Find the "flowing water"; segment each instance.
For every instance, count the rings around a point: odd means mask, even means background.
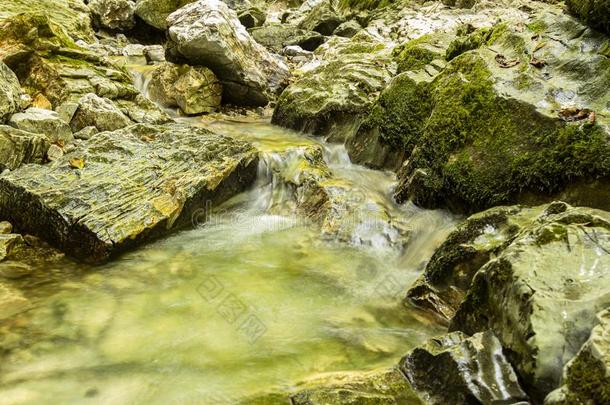
[[[148,403],[234,404],[241,398],[266,390],[293,390],[297,382],[320,373],[350,370],[368,370],[392,365],[411,348],[444,329],[401,304],[402,295],[457,220],[443,211],[423,210],[411,205],[397,206],[391,198],[394,175],[351,164],[342,145],[331,145],[269,124],[266,120],[233,121],[209,118],[177,118],[184,122],[252,141],[262,153],[256,185],[214,210],[192,228],[125,254],[107,265],[89,269],[68,261],[61,269],[38,269],[44,280],[28,281],[32,309],[0,325],[0,398],[2,403]],[[302,151],[311,147],[320,148],[334,181],[347,184],[348,196],[359,195],[358,217],[339,215],[340,221],[352,222],[339,233],[325,233],[316,222],[299,213],[293,189],[285,184],[287,178],[298,177],[303,160]],[[409,228],[406,242],[399,238],[389,222]],[[361,214],[368,209],[376,219],[382,211],[390,221],[367,221]]]

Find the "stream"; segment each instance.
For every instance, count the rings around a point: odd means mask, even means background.
[[[407,352],[430,337],[443,332],[445,328],[400,303],[407,288],[423,270],[423,266],[459,219],[443,211],[424,210],[409,204],[397,206],[391,196],[396,181],[393,173],[370,170],[351,163],[344,147],[271,125],[267,119],[231,120],[211,117],[176,117],[179,121],[250,141],[261,151],[258,179],[252,188],[206,214],[205,222],[194,217],[194,227],[122,255],[112,262],[92,269],[67,260],[59,275],[38,283],[31,310],[16,317],[0,331],[2,346],[11,348],[0,353],[0,397],[3,403],[80,403],[89,398],[93,403],[202,404],[231,404],[262,391],[294,391],[296,383],[322,373],[391,367]],[[299,213],[291,190],[282,179],[298,176],[302,163],[302,149],[319,146],[334,180],[349,185],[349,197],[359,196],[359,218],[344,217],[350,224],[335,235],[322,232],[318,224]],[[409,227],[407,243],[398,243],[393,229],[378,221],[367,221],[361,214],[363,209],[385,213],[392,221]],[[147,69],[133,67],[137,84],[145,91]]]

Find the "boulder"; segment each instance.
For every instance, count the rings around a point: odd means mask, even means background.
[[[554,208],[563,209],[564,205],[559,203],[548,206],[541,206],[530,208],[517,206],[503,207],[496,207],[471,216],[457,227],[434,253],[426,266],[424,273],[407,292],[406,301],[423,309],[433,312],[446,322],[450,321],[465,297],[473,278],[480,268],[495,256],[499,254],[526,228],[533,225],[544,212],[552,212]]]
[[[31,305],[29,301],[17,290],[4,284],[0,284],[0,320],[4,320],[24,311],[30,308]]]
[[[222,95],[222,85],[211,70],[202,66],[179,65],[167,62],[158,65],[152,73],[148,88],[149,98],[167,107],[180,107],[185,114],[197,114],[213,112],[220,106]]]
[[[7,221],[0,221],[0,234],[11,234],[13,228],[11,223]]]
[[[0,0],[0,22],[5,19],[9,19],[21,14],[33,14],[46,16],[53,25],[63,27],[72,38],[92,42],[96,39],[91,24],[90,9],[84,4],[83,0],[38,0],[34,1],[26,0]]]
[[[94,18],[94,20],[100,27],[116,30],[124,31],[129,30],[135,27],[135,3],[131,0],[90,0],[88,4]]]
[[[564,203],[555,203],[545,207],[541,215],[529,217],[529,221],[512,239],[502,244],[475,274],[467,293],[450,322],[450,330],[459,330],[469,334],[490,329],[495,332],[523,383],[536,401],[540,401],[560,384],[562,367],[571,359],[586,340],[595,322],[595,315],[610,304],[610,213],[588,208],[574,208]],[[474,244],[493,244],[494,235],[507,233],[501,221],[484,228],[484,233],[474,232],[471,237]],[[469,271],[477,265],[473,263],[471,268],[468,264],[457,267]],[[472,258],[475,263],[482,255],[473,254]]]
[[[24,93],[15,74],[5,64],[0,61],[0,125],[9,119],[11,115],[20,111],[22,107],[24,99],[23,100]]]
[[[66,144],[72,142],[74,138],[71,130],[69,126],[55,111],[30,107],[25,112],[15,114],[11,117],[8,124],[13,127],[28,132],[46,135],[49,140],[53,143],[59,143]]]
[[[271,24],[251,30],[250,32],[255,41],[278,54],[284,47],[289,46],[296,45],[308,51],[313,51],[319,47],[325,40],[324,36],[316,32],[303,30],[291,25],[281,24]]]
[[[210,204],[220,203],[247,187],[256,177],[257,153],[250,144],[210,132],[204,129],[176,125],[160,126],[137,124],[117,131],[99,133],[74,151],[47,166],[28,165],[0,177],[0,217],[9,219],[19,230],[41,237],[72,256],[90,262],[100,262],[144,241],[167,234],[177,228],[188,226],[195,211]]]
[[[383,45],[365,37],[358,36],[340,46],[332,48],[333,54],[328,53],[325,61],[318,66],[305,72],[293,83],[285,89],[278,100],[272,119],[274,124],[320,136],[333,135],[333,140],[342,141],[358,128],[359,119],[366,114],[380,92],[390,80],[393,72],[390,65],[391,61]]]
[[[610,2],[607,0],[566,0],[567,9],[578,18],[583,20],[587,24],[594,28],[603,32],[610,33]]]
[[[169,15],[180,8],[194,1],[195,0],[138,0],[136,4],[135,14],[149,25],[160,30],[164,30],[168,27],[166,21]]]
[[[519,384],[515,372],[503,353],[501,344],[491,331],[486,331],[469,337],[460,332],[455,332],[432,339],[407,354],[400,362],[400,369],[407,378],[413,388],[425,398],[427,404],[441,405],[446,404],[494,404],[498,403],[515,404],[528,404],[528,397]]]
[[[90,93],[83,96],[78,102],[78,107],[70,123],[72,130],[77,132],[87,127],[94,127],[99,131],[112,131],[120,129],[132,124],[132,121],[116,106],[108,99],[100,97],[93,93]]]
[[[550,394],[545,400],[544,405],[596,404],[603,404],[610,403],[610,309],[606,309],[597,315],[597,324],[593,329],[589,338],[579,351],[575,358],[568,363],[564,371],[563,386]]]
[[[13,170],[27,163],[43,163],[46,159],[47,153],[50,143],[46,136],[19,130],[9,126],[0,125],[0,173],[6,169]]]
[[[399,60],[403,74],[381,95],[358,131],[359,139],[371,138],[373,146],[379,138],[384,145],[406,160],[398,173],[399,181],[395,196],[399,202],[410,200],[424,207],[447,207],[453,210],[471,213],[493,206],[511,203],[543,203],[559,198],[578,204],[603,208],[610,195],[610,165],[609,122],[606,118],[610,64],[604,54],[606,39],[555,11],[534,13],[531,22],[521,30],[514,20],[473,31],[460,31],[457,38],[449,44],[445,56],[449,63],[438,59],[443,46],[415,44],[403,48]]]
[[[218,77],[224,86],[223,99],[230,103],[252,105],[266,105],[285,84],[289,76],[288,68],[284,63],[271,54],[263,47],[255,42],[238,20],[235,12],[220,0],[209,0],[192,3],[175,12],[168,17],[168,35],[171,41],[169,54],[178,59],[183,58],[192,64],[208,66]]]
[[[426,403],[411,387],[399,370],[392,368],[390,369],[361,373],[356,372],[334,373],[313,378],[303,383],[296,388],[300,391],[291,397],[292,405],[332,405],[355,404],[369,405],[378,404],[386,405],[403,404],[413,405]]]

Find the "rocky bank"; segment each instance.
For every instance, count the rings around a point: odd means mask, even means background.
[[[218,204],[254,185],[260,160],[272,171],[274,161],[248,141],[183,124],[179,117],[244,111],[305,134],[345,144],[353,162],[396,173],[395,201],[451,212],[466,218],[440,245],[413,286],[404,286],[406,311],[416,307],[447,326],[447,332],[408,352],[393,368],[318,375],[289,390],[265,392],[244,401],[249,404],[610,404],[610,85],[610,2],[587,0],[548,1],[512,0],[421,1],[391,0],[222,1],[218,0],[0,0],[0,221],[0,321],[29,309],[28,297],[3,279],[26,277],[34,263],[56,260],[64,255],[98,264],[151,240],[192,225],[192,217],[209,201]],[[392,246],[409,244],[409,224],[395,223],[384,206],[353,197],[351,183],[334,180],[318,146],[312,145],[287,152],[300,163],[293,175],[278,179],[294,193],[298,214],[313,220],[329,239],[354,242],[355,216],[382,224]],[[130,61],[148,65],[152,72],[148,85],[138,89],[126,66]]]

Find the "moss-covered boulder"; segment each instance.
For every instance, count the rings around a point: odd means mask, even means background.
[[[50,143],[47,137],[43,135],[24,131],[8,126],[0,125],[0,173],[6,169],[13,170],[24,164],[31,163],[41,163],[45,162]]]
[[[304,19],[300,22],[299,27],[309,31],[314,31],[327,36],[332,34],[339,25],[346,21],[345,17],[340,12],[334,5],[332,0],[318,2],[306,15]]]
[[[501,344],[491,330],[469,337],[458,331],[432,339],[412,351],[400,361],[400,368],[409,381],[412,387],[426,399],[426,403],[435,405],[452,404],[528,403],[528,397],[519,384],[515,372],[503,353]]]
[[[174,229],[190,225],[192,212],[206,207],[206,201],[217,204],[241,191],[253,181],[256,175],[257,153],[250,144],[204,130],[178,126],[152,126],[139,124],[114,132],[106,132],[95,135],[81,147],[48,165],[27,165],[0,177],[0,217],[9,219],[18,229],[41,237],[67,253],[85,261],[102,261],[146,240],[167,234]]]
[[[292,84],[285,89],[278,100],[272,119],[274,124],[321,136],[333,135],[334,139],[341,140],[357,128],[359,118],[365,115],[379,93],[387,84],[392,76],[393,70],[389,54],[384,45],[364,35],[356,35],[351,40],[317,51],[325,53],[326,61],[313,69],[305,72]]]
[[[152,73],[148,88],[149,98],[167,107],[179,107],[185,114],[197,114],[214,112],[220,105],[222,97],[222,86],[220,82],[211,70],[202,66],[180,65],[167,62],[158,65]]]
[[[360,129],[362,138],[369,134],[405,156],[406,161],[400,171],[396,199],[401,202],[410,199],[426,207],[447,206],[456,210],[471,212],[501,204],[516,202],[543,202],[559,196],[580,204],[599,206],[598,202],[608,198],[610,171],[609,123],[606,112],[609,99],[610,60],[603,55],[606,39],[568,17],[546,12],[537,15],[521,30],[508,23],[483,31],[465,32],[448,46],[446,56],[451,62],[432,64],[437,55],[415,46],[405,46],[399,61],[407,71],[382,94]],[[410,67],[423,63],[431,80],[427,81],[409,71]],[[600,185],[595,195],[571,191],[596,182]]]
[[[37,14],[46,15],[51,22],[56,25],[64,28],[69,35],[75,39],[81,39],[89,42],[94,41],[94,33],[91,24],[90,10],[82,0],[38,0],[34,1],[26,0],[0,0],[0,22],[5,19],[24,13],[29,14]]]
[[[528,208],[518,206],[504,207],[496,207],[471,216],[457,227],[433,254],[425,269],[424,273],[409,290],[406,297],[406,302],[431,311],[445,321],[450,321],[465,297],[473,278],[480,268],[495,256],[501,253],[517,236],[525,228],[532,225],[545,211],[552,212],[554,205]],[[563,209],[563,203],[557,206]]]
[[[480,231],[476,226],[469,238],[471,244],[485,246],[480,254],[471,251],[470,260],[459,259],[460,250],[448,250],[447,263],[454,263],[453,272],[445,271],[445,289],[452,287],[452,279],[467,278],[459,273],[461,269],[471,272],[485,257],[485,249],[494,252],[476,273],[465,297],[450,322],[450,330],[459,330],[469,334],[490,329],[494,331],[528,391],[539,401],[560,384],[562,367],[571,359],[586,340],[595,322],[596,313],[610,306],[610,212],[585,208],[575,208],[563,203],[554,203],[540,211],[534,210],[518,213],[513,222],[519,224],[529,217],[529,222],[519,230],[519,225],[513,226],[497,217],[490,216],[491,222]]]
[[[598,323],[593,329],[590,336],[578,353],[567,365],[564,372],[564,385],[559,389],[551,393],[545,400],[544,405],[600,404],[610,403],[610,309],[600,312],[597,316]]]
[[[4,63],[0,62],[0,123],[6,122],[12,114],[19,112],[25,104],[24,93],[20,86],[18,79],[15,75]]]
[[[596,29],[610,34],[610,0],[565,0],[569,11],[587,24]]]
[[[348,404],[371,405],[392,405],[405,404],[414,405],[427,403],[410,387],[408,382],[398,369],[389,369],[363,373],[336,373],[312,379],[302,384],[299,392],[291,397],[293,405],[339,405]]]

